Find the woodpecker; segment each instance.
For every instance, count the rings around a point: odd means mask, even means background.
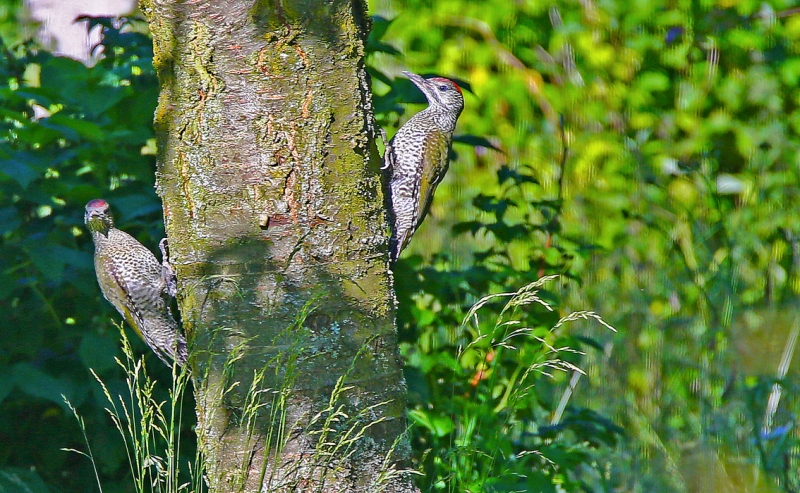
[[[94,261],[97,279],[105,299],[109,301],[163,362],[170,366],[172,358],[181,366],[187,362],[187,344],[169,307],[170,297],[175,295],[175,284],[174,273],[167,260],[165,240],[159,244],[164,260],[161,265],[149,250],[129,234],[116,228],[107,201],[95,198],[86,204],[85,223],[91,233],[95,247]]]
[[[392,207],[392,234],[389,247],[391,262],[396,260],[422,222],[429,209],[436,188],[446,174],[449,165],[448,156],[457,120],[464,106],[462,91],[456,83],[446,78],[436,77],[427,79],[409,72],[403,72],[424,94],[428,102],[428,107],[415,115],[402,126],[388,144],[384,160],[384,169],[390,169],[390,183],[389,190]]]

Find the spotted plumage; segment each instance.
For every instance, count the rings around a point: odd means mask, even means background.
[[[170,297],[175,295],[174,275],[166,259],[162,265],[150,251],[129,234],[116,228],[107,202],[101,199],[94,199],[86,205],[85,222],[92,235],[95,247],[94,261],[97,279],[104,297],[113,305],[126,321],[143,339],[162,361],[171,366],[173,358],[180,366],[187,362],[187,344],[170,309]],[[161,244],[162,254],[166,255],[163,240]]]
[[[446,174],[449,165],[448,156],[456,123],[464,105],[463,95],[457,84],[447,79],[438,77],[427,79],[409,72],[403,72],[425,95],[429,106],[409,119],[398,131],[387,147],[384,167],[390,169],[390,191],[392,206],[392,236],[390,242],[390,257],[392,261],[396,260],[424,219],[430,206],[436,188]]]

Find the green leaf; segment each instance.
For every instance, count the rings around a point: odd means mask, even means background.
[[[46,244],[41,244],[39,238],[30,238],[23,247],[34,265],[42,274],[46,278],[56,281],[60,281],[62,277],[64,266],[70,265],[86,271],[93,269],[93,261],[92,257],[89,253],[60,245]]]
[[[30,470],[19,468],[2,468],[0,471],[0,493],[52,493],[41,478],[36,472]]]
[[[87,95],[88,91],[88,87],[89,69],[80,62],[70,58],[64,57],[53,57],[42,65],[40,79],[42,88],[51,90],[51,91],[66,97],[70,100],[79,100]]]
[[[389,86],[393,85],[392,84],[392,79],[387,75],[383,72],[372,67],[367,67],[367,71],[374,80],[377,80]],[[381,97],[377,95],[372,96],[377,100]]]
[[[0,284],[0,300],[8,298],[14,291],[15,286],[15,282],[10,279],[10,277],[6,277]]]
[[[85,399],[88,389],[85,383],[79,386],[65,376],[54,377],[27,363],[17,363],[12,370],[12,376],[18,388],[30,396],[41,398],[57,404],[62,407],[66,407],[62,395],[66,397],[74,406],[79,406]]]
[[[378,40],[382,39],[388,29],[391,25],[394,19],[388,19],[382,16],[378,15],[374,15],[370,18],[372,18],[373,24],[372,29],[369,35],[370,40]]]
[[[18,228],[21,223],[16,207],[9,206],[7,207],[0,207],[0,236],[2,236],[10,231],[13,231]]]
[[[388,44],[381,41],[374,41],[367,44],[366,49],[367,53],[384,53],[392,55],[401,55],[402,53],[398,50],[392,46]]]
[[[3,174],[17,182],[25,190],[30,183],[37,179],[42,174],[30,163],[38,163],[38,159],[34,156],[28,153],[22,152],[16,152],[8,159],[0,160],[0,173]]]
[[[90,92],[84,96],[81,102],[83,108],[92,115],[99,115],[123,100],[132,90],[128,87],[116,87],[93,85]]]
[[[78,352],[81,359],[87,369],[94,369],[96,373],[102,373],[117,366],[114,357],[117,352],[118,346],[117,342],[110,339],[111,338],[93,334],[86,334],[82,340]]]
[[[113,204],[114,210],[119,211],[119,218],[120,222],[130,221],[134,219],[160,211],[162,207],[158,197],[154,194],[134,194],[126,196],[113,198]]]
[[[473,135],[469,135],[465,134],[463,135],[459,135],[453,136],[453,143],[460,143],[468,145],[475,147],[482,147],[489,148],[495,150],[499,152],[503,152],[501,149],[484,137]]]
[[[0,404],[5,399],[14,387],[14,380],[12,377],[10,369],[6,367],[2,367],[0,370]]]
[[[103,130],[96,124],[89,121],[78,119],[58,113],[50,117],[40,121],[40,125],[59,131],[69,140],[78,140],[81,138],[91,141],[98,141],[102,139],[104,135]]]
[[[455,427],[451,419],[445,416],[439,416],[426,412],[423,410],[416,409],[408,412],[408,415],[411,421],[427,429],[437,437],[442,437],[452,432]]]
[[[534,177],[521,173],[516,169],[509,168],[508,166],[503,166],[497,171],[498,181],[501,185],[510,180],[515,184],[518,185],[525,183],[539,184],[539,182]]]

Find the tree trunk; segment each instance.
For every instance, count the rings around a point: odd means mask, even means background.
[[[167,234],[179,285],[179,304],[191,350],[190,361],[198,404],[198,435],[211,491],[322,491],[327,492],[414,491],[408,474],[400,469],[410,450],[404,435],[404,386],[395,338],[393,289],[387,269],[386,219],[378,153],[373,142],[370,89],[364,67],[364,45],[369,23],[364,2],[340,0],[189,1],[143,0],[142,9],[149,17],[162,93],[155,119],[159,142],[158,191],[163,199]]]

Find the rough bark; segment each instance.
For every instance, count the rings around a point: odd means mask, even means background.
[[[364,44],[369,22],[363,1],[323,0],[217,0],[168,1],[146,0],[141,4],[150,21],[162,93],[155,119],[159,140],[158,191],[163,199],[167,234],[179,285],[179,305],[191,349],[190,359],[198,405],[198,432],[211,491],[414,491],[407,474],[393,474],[408,455],[404,418],[404,387],[395,339],[392,284],[387,269],[386,217],[377,154],[371,132],[371,102],[364,62]]]

